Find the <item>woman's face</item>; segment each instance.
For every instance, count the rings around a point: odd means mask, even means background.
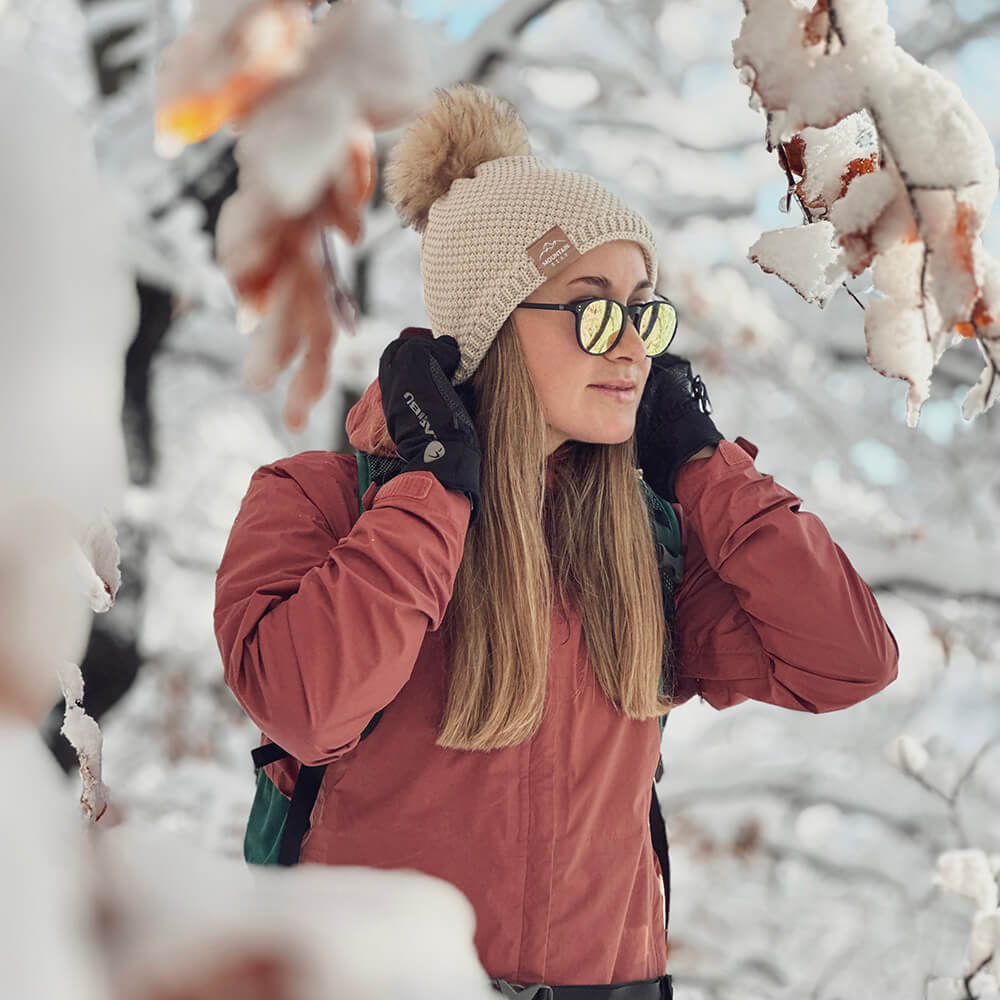
[[[547,455],[568,440],[608,444],[626,442],[634,431],[636,412],[652,362],[630,318],[617,346],[604,355],[589,355],[578,346],[575,330],[575,318],[572,312],[518,309],[513,316],[519,343],[548,424]],[[607,297],[628,305],[648,301],[653,293],[646,272],[643,254],[637,243],[621,240],[595,247],[537,289],[524,301],[567,304],[588,297]],[[633,386],[629,392],[608,392],[597,386],[622,383]]]

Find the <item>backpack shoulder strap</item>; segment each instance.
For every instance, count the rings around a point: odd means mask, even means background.
[[[660,864],[664,893],[664,922],[665,928],[669,928],[669,919],[671,888],[671,876],[669,856],[669,848],[667,831],[654,782],[652,789],[649,822],[653,850]]]
[[[372,481],[372,473],[368,454],[355,448],[355,454],[357,466],[358,482],[358,505],[359,513],[364,511],[363,499]]]
[[[674,597],[683,579],[684,565],[681,526],[673,507],[653,490],[644,480],[639,479],[655,537],[665,616],[672,627],[675,619]],[[649,821],[652,845],[660,864],[665,904],[665,926],[669,928],[671,878],[668,835],[655,785],[664,775],[662,755],[659,760],[652,788]],[[661,741],[668,715],[659,716]]]
[[[276,861],[278,865],[289,866],[298,864],[302,841],[309,827],[311,814],[314,807],[327,765],[307,765],[301,764],[287,809],[279,843]],[[292,756],[276,743],[269,743],[257,747],[250,753],[256,770],[272,763]],[[379,709],[359,736],[359,743],[366,739],[377,726],[384,711]]]
[[[281,834],[276,863],[285,866],[296,865],[299,860],[302,841],[310,825],[310,819],[326,769],[326,765],[308,765],[300,764]],[[270,764],[292,756],[277,743],[268,743],[255,748],[251,754],[254,766],[257,770]],[[363,498],[373,479],[369,457],[365,452],[356,451],[358,476],[358,499],[359,513],[364,511]],[[360,735],[359,742],[365,740],[377,726],[384,710],[378,710]]]
[[[292,866],[299,862],[302,841],[310,825],[310,819],[326,769],[326,765],[311,766],[302,764],[300,766],[286,816],[278,851],[277,864],[283,866]]]
[[[679,520],[671,504],[658,495],[644,480],[640,478],[640,484],[656,539],[657,554],[661,572],[669,577],[669,583],[671,600],[670,617],[672,621],[672,595],[683,579],[684,564],[681,529]]]

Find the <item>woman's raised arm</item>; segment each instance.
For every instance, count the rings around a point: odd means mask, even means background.
[[[741,445],[722,440],[711,458],[686,463],[677,474],[676,487],[685,533],[686,573],[676,601],[679,654],[677,693],[679,701],[698,693],[719,709],[749,698],[805,711],[824,712],[847,707],[880,691],[897,676],[898,648],[872,593],[816,515],[799,511],[801,500],[755,468],[751,457],[757,450],[741,439]]]
[[[306,764],[327,763],[351,749],[373,714],[390,703],[409,678],[427,630],[440,627],[463,553],[471,506],[467,496],[445,489],[429,471],[403,473],[379,489],[371,509],[357,517],[356,473],[353,458],[324,452],[309,452],[256,471],[233,527],[216,579],[215,629],[228,684],[247,713],[268,737]]]

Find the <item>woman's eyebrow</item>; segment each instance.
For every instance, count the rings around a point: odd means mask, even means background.
[[[608,292],[611,288],[611,282],[605,276],[586,276],[574,279],[568,283],[571,285],[577,283],[591,283],[599,286],[603,291]],[[640,290],[653,287],[651,281],[645,279],[637,284],[632,294]]]

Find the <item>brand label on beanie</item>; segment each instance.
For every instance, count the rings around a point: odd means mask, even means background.
[[[540,273],[546,278],[550,278],[569,264],[582,256],[559,226],[554,226],[527,248],[527,253],[533,260]]]

